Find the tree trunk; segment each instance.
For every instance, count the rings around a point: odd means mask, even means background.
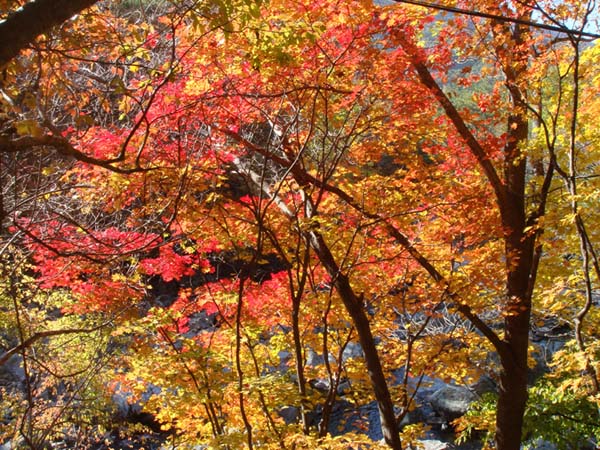
[[[495,437],[497,450],[520,450],[523,420],[527,399],[527,368],[526,364],[527,346],[523,350],[522,346],[523,336],[514,336],[506,341],[516,361],[502,361],[502,369],[500,377],[500,386],[497,404],[496,433]],[[511,326],[508,322],[521,322],[524,317],[507,320],[507,326]],[[517,360],[525,360],[517,364]],[[520,325],[514,328],[521,328]]]
[[[53,27],[59,25],[83,10],[95,4],[98,0],[37,0],[32,1],[10,14],[5,20],[0,23],[0,68],[2,68],[23,49],[34,41],[39,35],[48,31]]]
[[[507,126],[507,139],[504,149],[504,177],[505,195],[498,198],[499,207],[504,233],[506,269],[506,303],[504,313],[504,339],[507,351],[501,357],[500,391],[497,406],[496,429],[496,446],[498,450],[520,450],[523,420],[528,395],[527,390],[527,361],[533,284],[537,268],[534,257],[535,247],[535,234],[526,232],[528,223],[525,199],[526,187],[526,169],[527,159],[521,152],[521,146],[527,142],[529,125],[526,115],[526,101],[517,83],[525,67],[522,61],[512,54],[504,69],[507,80],[507,85],[513,104],[513,114],[509,115]],[[516,42],[521,42],[522,37],[517,26],[512,35]],[[514,64],[513,57],[519,62]]]
[[[509,305],[505,317],[505,341],[508,352],[501,359],[501,367],[499,396],[497,404],[496,429],[496,449],[501,450],[520,450],[523,420],[528,395],[527,390],[527,375],[528,371],[527,362],[531,305],[528,280],[532,262],[531,239],[527,239],[521,246],[518,261],[508,275],[507,284],[507,291]]]
[[[338,293],[357,331],[365,357],[365,361],[371,383],[377,403],[380,417],[382,432],[386,443],[394,450],[401,450],[402,448],[399,431],[394,412],[393,404],[374,339],[368,318],[364,310],[362,298],[356,295],[352,288],[346,275],[342,273],[334,258],[321,235],[315,232],[309,232],[310,243],[318,257],[331,277]]]
[[[307,397],[306,388],[306,380],[304,370],[304,360],[302,344],[300,332],[299,319],[300,302],[301,296],[301,291],[299,290],[297,296],[295,292],[292,295],[293,308],[292,313],[292,324],[294,347],[295,361],[298,391],[301,397],[300,418],[303,432],[308,435],[309,429],[305,406]]]
[[[508,192],[508,202],[504,209],[503,225],[505,230],[505,248],[507,277],[506,282],[507,303],[504,313],[505,342],[507,351],[501,357],[500,391],[497,406],[496,429],[496,449],[501,450],[520,450],[523,420],[528,395],[527,390],[527,378],[528,368],[527,363],[531,309],[532,285],[536,267],[534,255],[535,245],[535,236],[524,232],[526,224],[524,197],[525,175],[525,163],[507,165],[506,172]],[[527,122],[521,118],[519,124],[520,134],[526,134]],[[519,138],[514,142],[522,142]]]

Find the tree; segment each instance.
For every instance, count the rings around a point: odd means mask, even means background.
[[[530,132],[528,113],[533,110],[534,116],[543,121],[544,111],[529,103],[530,94],[524,82],[533,75],[529,61],[540,56],[530,42],[532,31],[519,26],[495,23],[492,30],[494,40],[491,50],[497,59],[509,102],[504,120],[507,124],[499,160],[504,172],[500,176],[488,149],[481,144],[466,120],[432,76],[417,48],[403,37],[399,37],[399,42],[412,58],[414,68],[422,82],[436,99],[472,154],[476,158],[494,193],[503,230],[504,256],[506,263],[506,302],[504,308],[504,336],[500,336],[480,325],[480,331],[490,339],[500,357],[502,366],[497,413],[496,442],[498,448],[520,448],[522,422],[527,396],[527,359],[532,303],[543,246],[537,241],[544,229],[540,222],[544,217],[555,171],[561,171],[553,145],[548,145],[545,161],[536,159],[537,174],[543,181],[532,190],[528,189],[528,156],[525,152]],[[510,12],[518,18],[528,22],[533,11],[539,8],[544,14],[561,13],[536,4],[535,8],[528,5],[514,5]],[[580,38],[570,34],[569,38],[575,50],[573,59],[575,77],[578,71]],[[581,11],[581,30],[586,26],[592,5],[575,5],[575,11]],[[579,98],[575,95],[572,101],[571,131],[575,130]],[[577,138],[572,131],[570,138],[573,158]],[[507,5],[501,5],[496,14],[508,13]],[[555,22],[561,23],[566,17],[552,17]],[[588,371],[594,381],[597,376],[590,367]],[[538,48],[548,52],[548,46],[543,43]]]
[[[35,78],[13,68],[6,91],[10,113],[2,143],[5,157],[32,148],[42,155],[63,155],[38,166],[66,189],[33,189],[36,208],[25,212],[5,200],[6,237],[25,236],[41,289],[66,291],[77,300],[63,314],[118,314],[118,334],[128,349],[119,383],[150,399],[145,407],[182,439],[234,447],[289,446],[328,441],[329,418],[344,376],[358,393],[368,383],[377,403],[385,442],[395,449],[403,447],[398,422],[414,405],[414,391],[424,374],[469,382],[488,363],[486,348],[497,352],[499,391],[496,420],[496,446],[501,449],[519,449],[528,389],[528,352],[532,313],[541,314],[549,292],[559,292],[571,282],[574,297],[585,291],[583,305],[574,309],[576,342],[582,355],[592,401],[597,393],[597,360],[586,323],[594,313],[593,284],[598,275],[594,237],[580,208],[593,204],[593,180],[580,187],[578,164],[584,148],[595,150],[594,128],[587,125],[596,103],[588,102],[580,115],[580,92],[597,92],[592,63],[582,59],[582,34],[571,33],[566,41],[537,31],[529,24],[536,13],[550,22],[586,25],[592,8],[574,1],[571,9],[545,5],[477,3],[493,20],[433,17],[414,7],[279,2],[174,6],[162,17],[116,16],[104,9],[88,23],[72,22],[72,34],[41,50],[37,62],[26,56],[16,63],[37,69]],[[577,241],[582,263],[581,276],[556,284],[550,276]],[[299,429],[276,413],[290,403],[300,409]],[[344,349],[355,340],[361,345],[365,362],[344,359]],[[215,325],[192,333],[189,324],[202,315],[214,315]],[[310,380],[328,379],[325,396],[312,392]],[[308,415],[317,403],[322,413],[317,426],[311,425]],[[307,365],[307,354],[319,350],[323,363]],[[568,210],[575,227],[567,226],[554,216]],[[30,98],[18,97],[23,84],[37,93]],[[564,243],[545,238],[549,230],[557,230]],[[112,40],[105,38],[107,24],[117,32]],[[558,173],[569,195],[559,195]],[[371,397],[366,394],[355,397],[358,404]],[[51,61],[65,65],[53,71]],[[405,367],[401,378],[393,370]]]

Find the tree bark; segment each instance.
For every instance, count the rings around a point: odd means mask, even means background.
[[[529,50],[521,49],[525,39],[525,30],[517,25],[510,31],[506,28],[515,45],[510,50],[500,46],[496,50],[502,64],[513,108],[507,119],[507,139],[503,150],[504,156],[504,174],[505,196],[498,199],[504,233],[506,269],[506,279],[505,340],[511,357],[501,359],[502,365],[496,422],[496,446],[498,450],[520,450],[523,421],[528,396],[527,385],[527,361],[533,289],[533,283],[537,269],[535,261],[535,234],[526,232],[528,221],[525,199],[527,175],[526,171],[527,159],[521,152],[521,147],[528,141],[529,124],[526,114],[527,109],[526,94],[521,90],[519,83],[525,75]]]
[[[402,448],[399,431],[394,412],[393,404],[374,339],[370,327],[369,321],[364,310],[362,299],[354,292],[346,275],[343,274],[320,234],[313,231],[309,233],[310,244],[331,277],[338,293],[357,331],[360,343],[364,353],[366,366],[377,403],[381,422],[381,428],[386,443],[394,450],[401,450]]]
[[[0,69],[17,56],[20,51],[30,44],[41,34],[48,31],[55,26],[59,25],[83,10],[95,4],[98,0],[38,0],[32,1],[10,14],[0,25]]]
[[[507,255],[514,255],[511,261],[507,261],[507,299],[508,305],[505,314],[505,335],[504,340],[508,349],[508,354],[501,358],[501,367],[499,393],[497,404],[496,427],[496,449],[501,450],[519,450],[521,442],[523,421],[524,414],[528,397],[527,388],[527,376],[528,372],[527,359],[528,352],[531,306],[531,296],[529,292],[529,277],[533,263],[533,239],[522,236],[522,227],[506,237],[506,249]]]
[[[537,266],[535,251],[536,232],[525,232],[531,218],[527,217],[525,201],[526,171],[526,156],[521,154],[520,147],[528,140],[527,99],[518,85],[525,73],[529,48],[524,46],[524,26],[516,25],[511,29],[505,26],[505,32],[511,36],[514,45],[510,48],[497,47],[496,51],[502,64],[512,104],[512,112],[507,118],[507,139],[504,148],[504,164],[502,178],[485,150],[470,129],[464,119],[429,71],[420,49],[400,32],[395,36],[406,51],[421,82],[437,100],[472,154],[476,158],[494,193],[504,232],[506,271],[505,291],[506,299],[504,314],[504,338],[498,343],[495,333],[486,334],[500,354],[500,386],[496,419],[496,449],[501,450],[520,450],[523,420],[527,399],[527,362],[531,309],[531,301]],[[544,207],[540,206],[537,217],[543,215]]]

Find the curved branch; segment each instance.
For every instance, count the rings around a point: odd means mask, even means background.
[[[64,156],[72,157],[81,162],[101,167],[110,171],[122,174],[128,174],[153,170],[153,168],[144,168],[140,167],[124,168],[116,166],[109,161],[89,156],[74,147],[66,138],[50,135],[43,136],[23,136],[15,139],[11,139],[4,136],[0,136],[0,152],[9,153],[13,153],[29,149],[33,147],[38,147],[45,146],[54,148],[59,153]]]

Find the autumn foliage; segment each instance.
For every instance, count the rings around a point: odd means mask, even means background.
[[[3,396],[2,439],[34,450],[62,440],[83,449],[116,428],[133,439],[149,428],[180,449],[206,444],[211,448],[407,448],[423,437],[428,425],[411,419],[420,406],[416,392],[433,380],[469,386],[486,376],[496,387],[451,425],[460,440],[475,438],[504,450],[542,438],[570,449],[598,442],[599,379],[597,215],[600,84],[598,36],[591,32],[598,9],[588,2],[441,2],[455,11],[444,12],[402,2],[383,6],[366,1],[192,1],[101,2],[40,36],[4,67],[0,90],[1,249],[0,340],[2,365],[18,356],[25,381],[14,400]],[[533,332],[551,324],[564,331],[565,346],[549,361],[544,375],[535,370]],[[113,407],[116,395],[151,421],[125,427]],[[376,401],[379,420],[361,415],[362,407]],[[548,427],[543,414],[572,420]],[[20,2],[0,2],[4,17]],[[342,419],[332,411],[346,404]]]

